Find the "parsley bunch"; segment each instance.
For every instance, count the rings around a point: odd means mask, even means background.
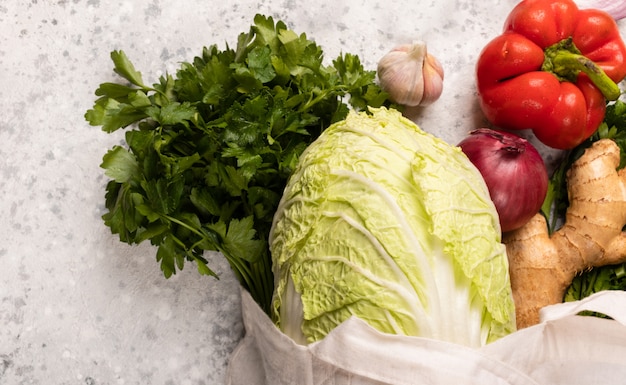
[[[390,104],[387,96],[375,82],[375,71],[365,71],[357,55],[342,54],[329,65],[323,65],[323,50],[304,34],[298,35],[283,23],[257,14],[249,32],[240,34],[235,49],[210,46],[190,63],[183,63],[174,76],[166,74],[155,84],[148,86],[123,51],[114,51],[111,55],[116,73],[124,79],[123,83],[102,83],[96,91],[98,98],[85,116],[87,121],[109,133],[132,126],[125,134],[126,145],[113,147],[104,156],[101,166],[110,180],[106,187],[104,223],[124,242],[134,244],[149,240],[157,248],[156,257],[166,278],[170,277],[188,261],[194,261],[201,275],[217,276],[203,255],[205,250],[219,251],[225,256],[238,279],[264,309],[268,311],[273,289],[271,262],[267,241],[273,217],[284,187],[302,152],[329,125],[345,117],[350,107],[358,110]]]

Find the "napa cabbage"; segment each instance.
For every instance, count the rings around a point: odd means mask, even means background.
[[[506,250],[502,243],[498,217],[484,181],[477,170],[459,149],[424,131],[394,109],[372,109],[368,112],[351,112],[346,119],[332,125],[303,153],[285,189],[273,222],[269,240],[275,281],[272,309],[273,320],[282,331],[300,344],[307,344],[321,339],[340,323],[354,315],[381,332],[438,339],[470,346],[481,346],[515,330],[515,315],[509,277]]]

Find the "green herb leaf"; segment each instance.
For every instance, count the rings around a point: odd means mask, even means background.
[[[576,301],[587,297],[595,293],[606,290],[626,290],[626,263],[604,266],[591,269],[575,277],[565,293],[564,298],[564,302]],[[583,312],[582,315],[591,315],[605,318],[609,318],[606,315],[594,312]]]
[[[138,175],[140,174],[139,169],[135,156],[126,149],[120,146],[115,146],[104,155],[101,167],[105,169],[105,175],[106,175],[119,183],[127,183],[134,180],[138,180]]]
[[[149,117],[162,126],[180,124],[190,120],[196,113],[195,108],[191,106],[191,104],[187,102],[185,103],[171,102],[162,107],[153,106],[147,110]]]
[[[119,75],[127,80],[133,84],[138,86],[142,88],[147,88],[143,83],[142,77],[141,73],[135,70],[134,66],[123,51],[113,51],[111,54],[111,58],[115,66],[114,71]]]
[[[231,220],[228,226],[228,230],[225,234],[223,248],[229,254],[239,256],[243,259],[250,262],[255,262],[261,255],[266,244],[263,240],[255,239],[256,231],[253,227],[254,223],[251,215],[240,220],[236,219]]]

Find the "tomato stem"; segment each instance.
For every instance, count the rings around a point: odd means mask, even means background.
[[[580,72],[585,73],[604,96],[608,100],[617,100],[621,93],[619,86],[594,62],[582,54],[575,45],[571,37],[559,42],[545,49],[545,58],[541,70],[553,73],[561,81],[565,81],[576,82],[578,76]]]

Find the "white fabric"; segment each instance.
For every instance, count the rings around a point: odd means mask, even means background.
[[[466,384],[470,385],[607,384],[625,383],[626,374],[626,292],[601,292],[581,301],[550,306],[542,309],[542,323],[516,332],[482,348],[475,349],[431,339],[384,334],[377,331],[358,318],[353,317],[336,328],[323,340],[307,346],[298,345],[278,330],[252,299],[246,291],[242,289],[242,304],[246,335],[232,354],[227,374],[227,385],[379,385],[383,384],[406,385],[435,385]],[[598,311],[616,318],[612,320],[574,315],[583,310]]]

